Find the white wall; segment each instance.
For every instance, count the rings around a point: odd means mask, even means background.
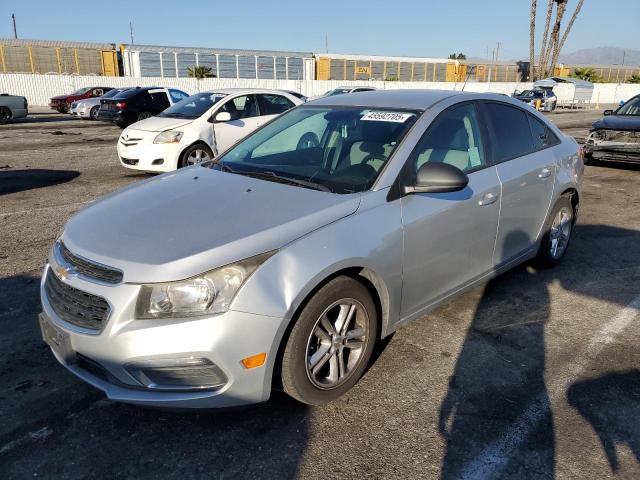
[[[262,88],[285,89],[298,91],[308,96],[316,96],[338,86],[355,85],[370,85],[380,89],[430,89],[461,90],[464,83],[442,82],[391,82],[375,81],[367,82],[341,81],[224,79],[212,78],[199,81],[190,78],[112,77],[59,75],[7,74],[0,74],[0,92],[26,96],[30,105],[46,106],[52,96],[69,93],[81,87],[98,86],[124,87],[145,86],[159,86],[174,87],[192,93],[219,88]],[[617,103],[640,93],[640,85],[624,84],[596,84],[591,103]],[[531,83],[494,82],[488,83],[469,82],[464,86],[465,91],[500,93],[510,95],[516,90],[531,88]],[[554,90],[561,101],[573,99],[573,85],[558,85]]]

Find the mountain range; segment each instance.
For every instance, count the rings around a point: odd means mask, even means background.
[[[561,54],[559,59],[560,63],[571,65],[578,65],[582,64],[589,65],[621,65],[624,57],[624,65],[633,66],[640,66],[640,50],[625,49],[618,47],[597,47],[595,48],[583,49],[570,53]]]

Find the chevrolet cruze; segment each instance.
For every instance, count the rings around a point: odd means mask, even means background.
[[[53,246],[41,283],[43,336],[60,364],[116,401],[166,407],[224,407],[266,401],[275,387],[304,403],[321,404],[335,399],[353,387],[365,370],[377,341],[459,293],[532,258],[549,267],[559,263],[567,250],[579,206],[583,159],[578,145],[535,111],[505,96],[438,91],[398,90],[348,94],[323,98],[297,107],[270,122],[211,161],[140,182],[100,199],[72,217]]]

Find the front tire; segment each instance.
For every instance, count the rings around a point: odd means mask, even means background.
[[[91,108],[89,115],[90,120],[94,120],[94,121],[98,119],[98,113],[100,106],[95,106]]]
[[[185,150],[182,155],[179,167],[185,167],[202,163],[213,159],[214,155],[209,147],[203,144],[197,143],[199,144],[192,145]]]
[[[549,218],[546,232],[541,242],[536,261],[541,267],[553,267],[561,263],[567,251],[572,234],[576,218],[575,216],[576,212],[571,202],[571,198],[567,195],[563,195],[558,200]]]
[[[349,277],[341,276],[332,280],[317,291],[301,311],[292,329],[283,352],[281,373],[282,383],[285,392],[301,402],[312,405],[321,405],[336,399],[353,387],[363,374],[368,364],[375,346],[378,328],[378,317],[375,305],[370,293],[364,285]]]
[[[149,112],[142,112],[138,115],[137,120],[138,121],[140,121],[151,117],[153,115]]]

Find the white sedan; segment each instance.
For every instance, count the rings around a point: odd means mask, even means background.
[[[158,115],[132,124],[123,131],[118,142],[117,149],[120,162],[124,167],[151,172],[165,172],[210,160],[265,123],[304,101],[286,92],[275,90],[249,89],[221,89],[195,94],[178,102]]]

